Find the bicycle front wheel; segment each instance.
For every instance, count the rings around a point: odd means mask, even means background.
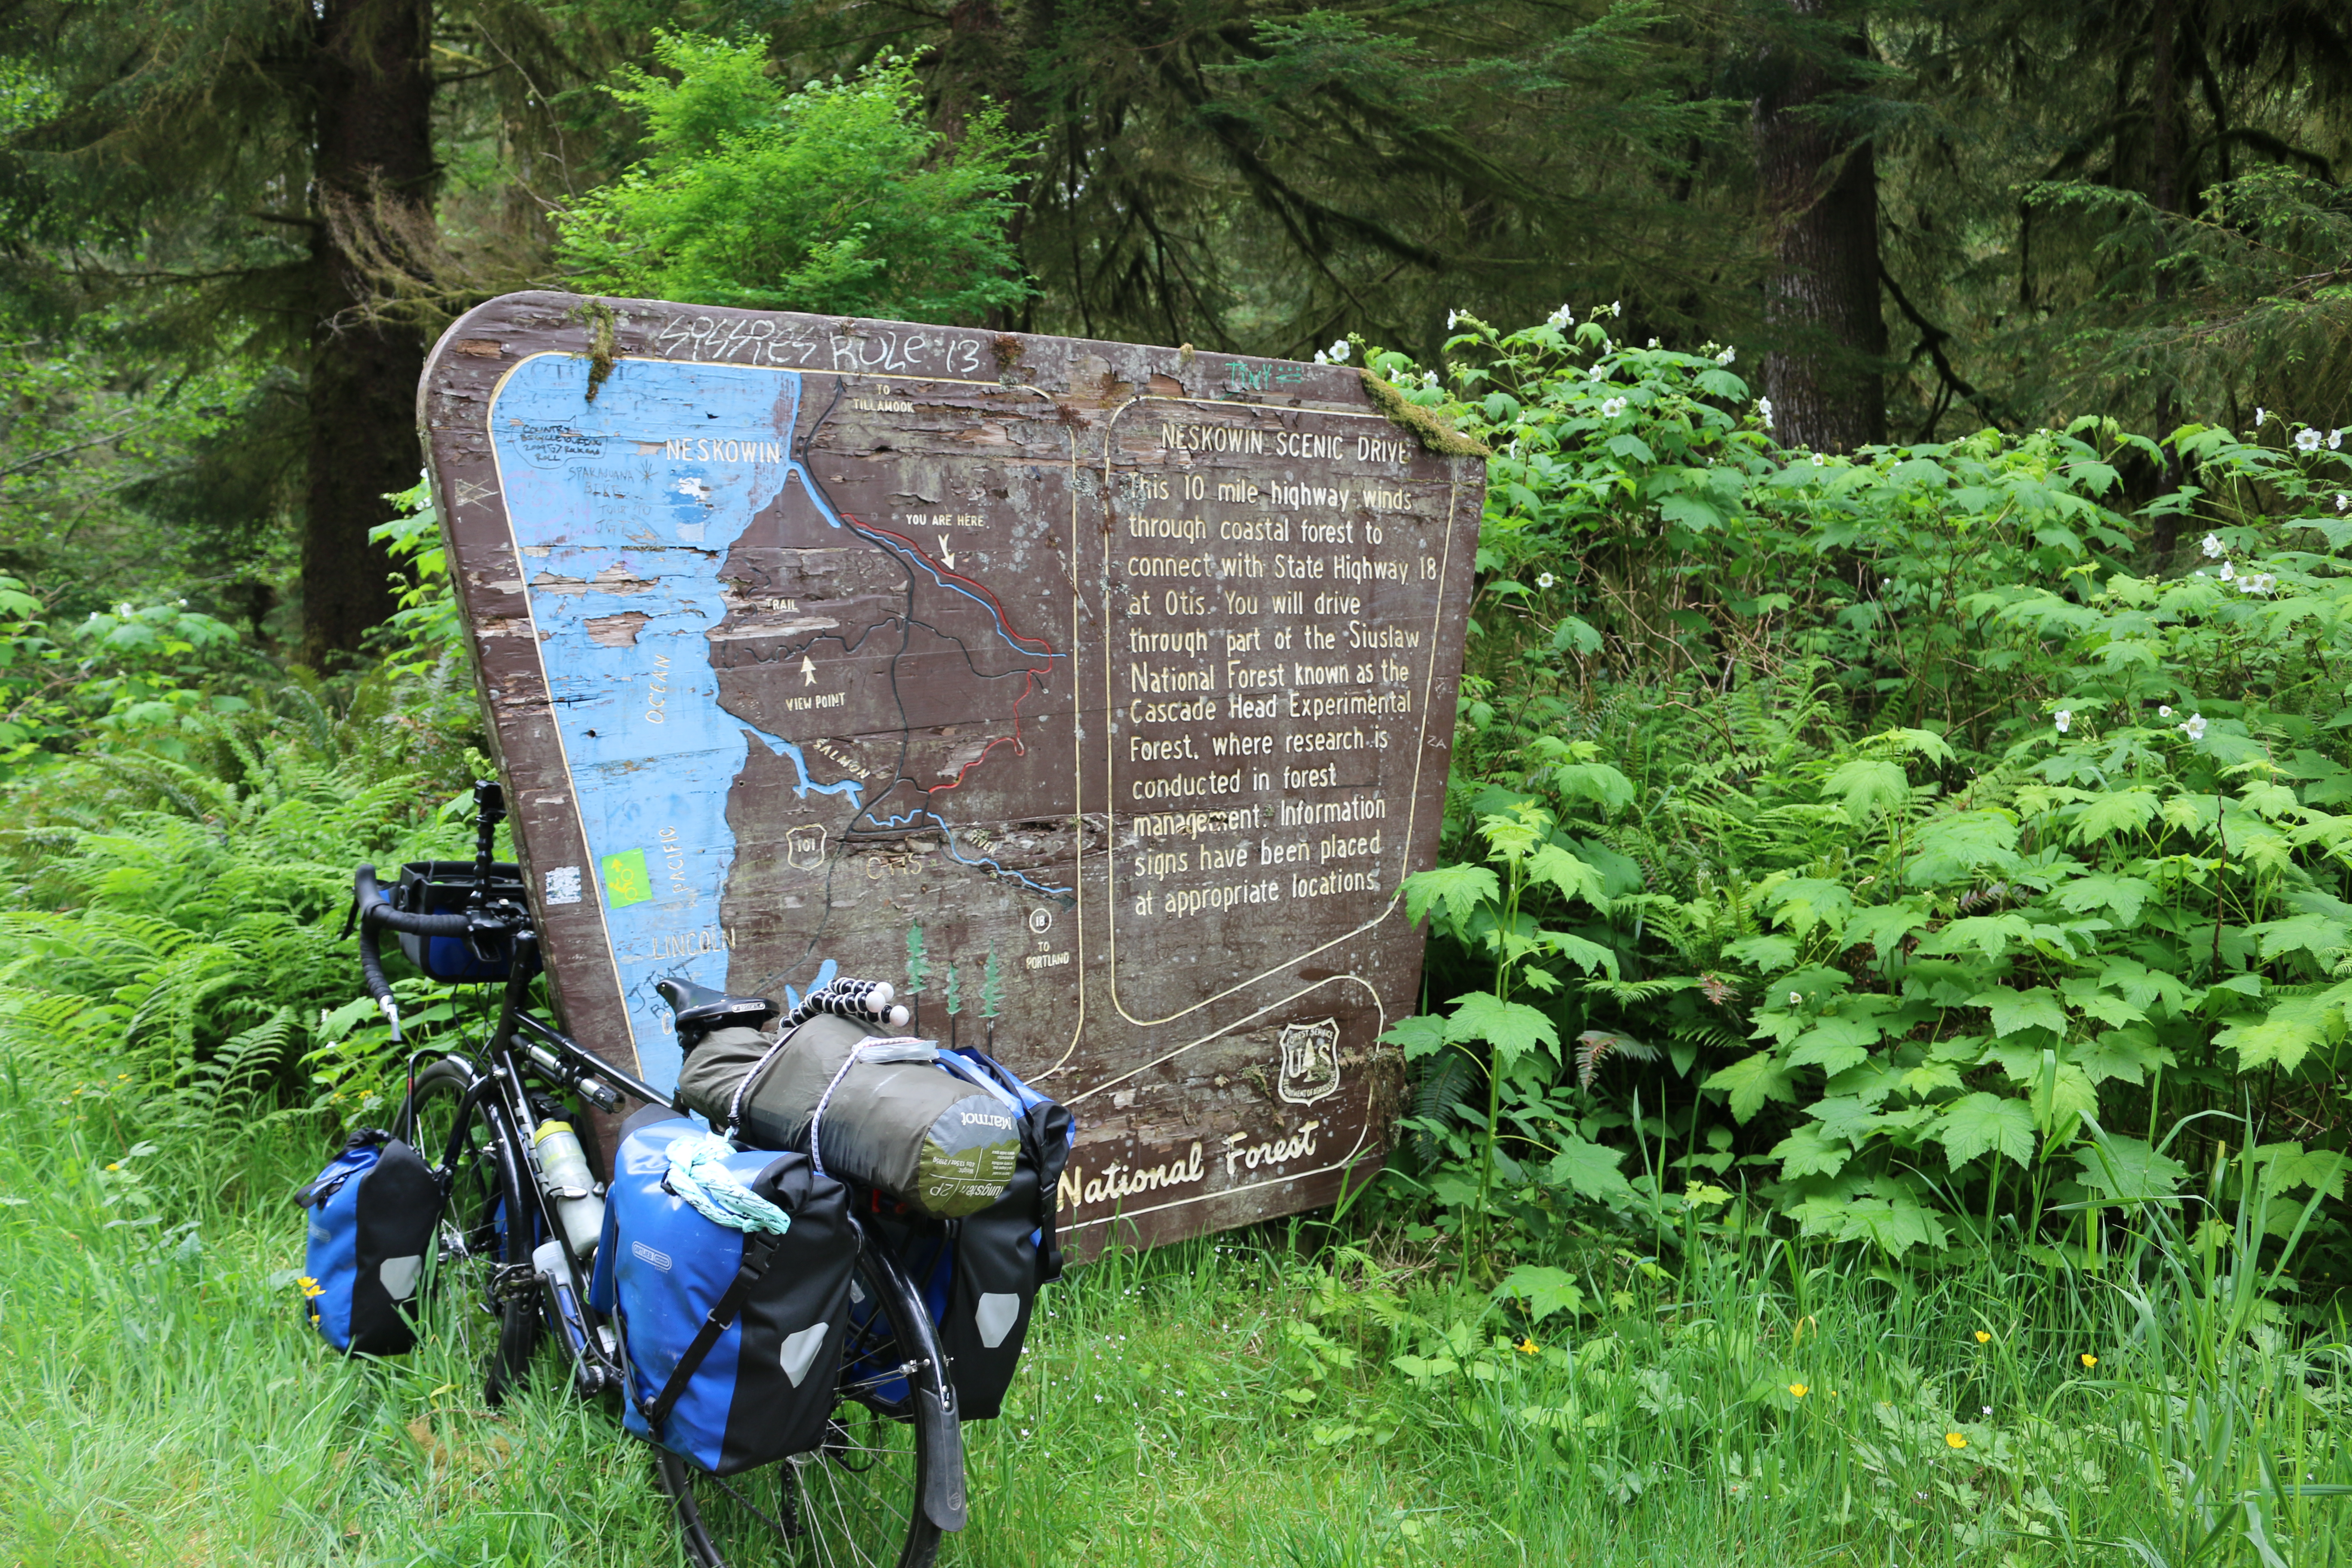
[[[672,1499],[689,1558],[701,1568],[727,1568],[782,1558],[808,1568],[932,1568],[942,1535],[941,1518],[960,1526],[964,1506],[961,1434],[934,1330],[904,1274],[867,1241],[862,1245],[853,1280],[853,1321],[824,1435],[818,1447],[766,1468],[721,1479],[665,1451],[656,1451],[656,1484]]]
[[[462,1058],[446,1058],[419,1074],[401,1121],[402,1130],[442,1184],[445,1198],[434,1277],[420,1300],[433,1302],[434,1331],[482,1369],[486,1403],[497,1406],[525,1377],[539,1328],[539,1291],[515,1285],[530,1263],[538,1222],[527,1158],[500,1103]]]

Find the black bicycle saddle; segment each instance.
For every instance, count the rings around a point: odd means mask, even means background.
[[[656,991],[672,1006],[681,1049],[689,1050],[708,1033],[718,1028],[732,1026],[759,1027],[779,1014],[776,1003],[762,997],[735,996],[675,978],[656,982]]]

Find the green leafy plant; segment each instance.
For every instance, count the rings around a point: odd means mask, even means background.
[[[925,123],[921,86],[909,61],[886,56],[849,78],[811,82],[790,93],[770,78],[764,46],[658,32],[654,55],[676,82],[630,67],[611,96],[645,117],[652,153],[612,184],[595,188],[557,216],[559,261],[580,289],[749,308],[944,321],[976,321],[987,309],[1017,304],[1029,291],[1006,234],[1024,144],[1006,131],[1000,108],[980,107],[951,146]]]

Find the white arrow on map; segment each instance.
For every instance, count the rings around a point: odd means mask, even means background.
[[[814,684],[815,676],[813,661],[805,655],[801,662],[800,668],[804,679],[804,684]]]
[[[955,554],[949,546],[949,534],[942,532],[939,536],[940,552],[945,563],[950,570],[953,570],[955,566]]]

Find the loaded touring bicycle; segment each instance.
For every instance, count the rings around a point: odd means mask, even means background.
[[[966,1518],[961,1420],[994,1415],[1017,1359],[1036,1288],[1060,1272],[1051,1198],[1070,1137],[1068,1115],[987,1058],[883,1032],[907,1020],[887,985],[835,981],[782,1017],[774,1002],[661,982],[690,1065],[680,1094],[666,1094],[571,1040],[530,1005],[541,958],[518,868],[492,858],[504,800],[497,784],[478,784],[476,858],[409,865],[390,889],[358,868],[354,915],[365,985],[401,1037],[380,939],[389,930],[410,963],[438,980],[501,984],[495,1021],[483,1038],[414,1051],[395,1127],[361,1134],[303,1194],[312,1250],[304,1282],[313,1322],[337,1348],[389,1353],[405,1350],[422,1323],[479,1356],[488,1402],[559,1369],[578,1397],[616,1403],[626,1430],[649,1443],[652,1470],[694,1563],[922,1567]],[[887,1150],[857,1126],[866,1080],[904,1100],[907,1072],[924,1073],[933,1099],[982,1106],[999,1142],[947,1148],[916,1135]],[[607,1184],[597,1182],[593,1110],[614,1113],[634,1100]],[[824,1086],[797,1120],[778,1106],[793,1081]],[[954,1199],[984,1164],[994,1197]],[[696,1072],[726,1098],[693,1094]],[[702,1109],[728,1140],[687,1117]]]

